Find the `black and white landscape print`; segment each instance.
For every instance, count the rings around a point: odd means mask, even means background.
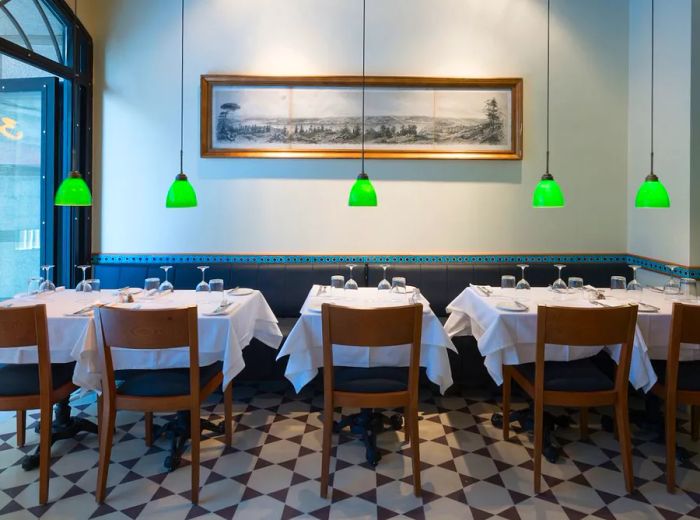
[[[211,103],[212,144],[214,149],[299,150],[352,150],[360,147],[362,131],[362,93],[359,87],[273,86],[224,85],[213,88]],[[367,150],[464,152],[475,151],[507,151],[512,149],[512,93],[510,89],[456,89],[368,87],[366,91],[365,140]]]

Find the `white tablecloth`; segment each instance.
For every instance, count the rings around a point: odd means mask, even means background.
[[[263,296],[258,290],[249,295],[230,297],[235,303],[227,314],[219,316],[203,316],[217,307],[222,297],[212,294],[198,295],[193,291],[176,291],[170,294],[149,299],[136,295],[136,304],[119,304],[125,306],[139,306],[143,309],[183,307],[198,304],[199,314],[198,326],[199,336],[200,365],[204,366],[219,361],[223,362],[224,385],[228,384],[244,367],[242,351],[254,337],[273,348],[278,348],[282,339],[277,320]],[[47,308],[50,349],[52,362],[59,363],[77,361],[73,379],[74,383],[88,390],[100,389],[101,372],[95,322],[92,313],[80,316],[65,316],[99,299],[101,303],[112,303],[116,299],[112,292],[105,290],[98,294],[82,294],[71,291],[62,291],[51,294],[13,300],[2,304],[17,306],[45,303]],[[113,358],[115,369],[173,368],[189,366],[188,350],[184,349],[151,350],[113,349]],[[36,348],[0,349],[0,363],[37,363]]]
[[[384,294],[380,296],[376,288],[361,288],[357,291],[340,291],[338,296],[319,298],[315,296],[320,286],[313,286],[301,309],[301,316],[293,328],[279,353],[278,358],[290,356],[285,374],[298,392],[315,377],[318,371],[323,365],[322,332],[321,313],[310,308],[325,302],[352,307],[369,308],[404,305],[409,304],[409,295]],[[426,368],[427,377],[439,386],[442,393],[453,384],[447,350],[456,350],[437,317],[430,308],[428,303],[423,297],[423,303],[426,310],[423,315],[421,354],[420,365]],[[408,366],[410,350],[407,346],[376,348],[365,348],[334,345],[334,365],[358,367],[395,366]]]
[[[502,383],[502,366],[534,362],[535,354],[537,319],[537,305],[554,305],[594,307],[583,298],[567,295],[563,301],[560,296],[544,288],[534,288],[530,291],[517,293],[518,300],[528,305],[530,310],[520,313],[504,311],[496,308],[497,304],[511,298],[499,288],[493,289],[494,295],[485,298],[477,289],[471,287],[464,290],[447,308],[450,316],[444,327],[450,337],[461,335],[472,335],[476,338],[480,352],[485,358],[484,362],[491,376],[498,384]],[[644,290],[643,301],[661,308],[659,312],[651,313],[639,312],[630,372],[630,381],[636,389],[650,390],[657,378],[649,359],[665,359],[669,336],[672,302],[665,300],[664,295]],[[606,346],[599,349],[562,346],[546,346],[545,356],[547,360],[572,360],[594,355],[603,348],[615,359],[619,359],[619,346]],[[700,359],[700,349],[685,345],[680,359]],[[619,298],[608,290],[606,303],[624,303],[626,295],[622,293]]]

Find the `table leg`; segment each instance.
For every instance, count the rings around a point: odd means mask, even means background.
[[[351,433],[359,435],[361,440],[365,444],[366,454],[366,459],[370,465],[376,466],[381,459],[381,455],[377,449],[376,442],[376,438],[378,434],[383,432],[390,428],[397,431],[402,429],[404,420],[402,416],[398,414],[388,417],[381,413],[366,408],[361,410],[360,413],[343,417],[340,421],[335,421],[333,427],[333,432],[338,433],[344,428],[349,427]],[[412,438],[413,443],[418,441]]]
[[[191,436],[190,419],[190,411],[179,411],[174,419],[169,421],[162,425],[153,427],[152,439],[154,440],[165,434],[170,439],[171,443],[170,452],[164,461],[164,465],[167,470],[171,472],[180,466],[187,443]],[[208,420],[200,419],[200,432],[206,430],[218,434],[225,434],[225,421],[215,424]]]
[[[551,463],[557,463],[561,452],[561,448],[553,434],[556,428],[565,428],[570,426],[573,422],[568,415],[556,416],[548,412],[544,412],[543,421],[542,450],[543,456]],[[514,410],[510,412],[510,423],[518,422],[522,431],[534,432],[534,405],[531,401],[528,407],[520,410]],[[492,424],[498,428],[503,428],[503,417],[501,413],[493,413],[491,419]]]
[[[51,445],[57,441],[70,438],[76,437],[78,433],[85,432],[97,434],[97,426],[94,422],[81,418],[71,417],[71,408],[69,402],[69,396],[54,405],[54,420],[52,426]],[[22,460],[22,468],[25,470],[31,470],[39,467],[39,447],[34,452],[25,456]],[[38,433],[41,426],[39,423],[34,430]]]

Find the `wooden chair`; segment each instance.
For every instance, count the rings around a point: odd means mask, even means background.
[[[324,411],[323,422],[322,469],[320,493],[323,498],[327,498],[334,407],[371,408],[390,408],[403,407],[407,429],[406,436],[411,443],[414,490],[414,494],[419,497],[421,493],[418,423],[418,388],[423,306],[419,304],[397,307],[365,310],[355,309],[328,304],[322,304],[323,340]],[[332,344],[375,348],[410,344],[410,362],[408,370],[396,367],[353,368],[346,371],[343,367],[334,367]]]
[[[691,405],[691,436],[693,440],[698,440],[699,428],[699,419],[698,408],[700,404],[700,361],[680,362],[680,349],[681,343],[700,344],[700,306],[674,303],[672,314],[672,321],[667,360],[652,360],[659,381],[651,390],[665,401],[666,474],[667,488],[670,493],[674,493],[676,488],[675,476],[676,462],[676,417],[678,404]]]
[[[74,363],[51,364],[45,304],[29,307],[5,308],[0,310],[0,348],[14,348],[30,346],[37,346],[39,364],[5,365],[0,366],[0,409],[7,411],[15,410],[17,414],[17,442],[20,447],[24,445],[25,437],[25,415],[27,409],[39,409],[41,422],[39,448],[39,502],[44,505],[48,500],[50,454],[51,456],[52,409],[54,404],[66,398],[77,388],[72,382]]]
[[[177,309],[147,310],[134,310],[102,307],[97,310],[104,347],[100,351],[103,367],[102,388],[103,392],[100,421],[100,449],[96,499],[98,503],[104,502],[113,439],[116,411],[120,409],[145,412],[147,417],[146,430],[147,443],[151,442],[150,420],[153,412],[167,412],[188,410],[190,414],[192,478],[191,502],[197,505],[199,494],[200,423],[201,403],[222,383],[223,377],[219,363],[199,368],[197,307]],[[137,349],[168,349],[188,346],[190,368],[176,369],[129,370],[124,383],[117,388],[111,350],[114,347]],[[232,411],[232,391],[230,383],[224,391],[225,443],[231,445]]]
[[[511,380],[515,381],[534,401],[534,491],[539,494],[541,487],[541,472],[544,406],[548,405],[581,408],[610,405],[614,406],[627,492],[631,492],[634,486],[632,467],[631,443],[628,416],[628,382],[637,316],[637,305],[602,309],[591,309],[539,306],[538,311],[536,362],[527,364],[504,366],[503,401],[503,436],[506,441],[509,436],[510,396]],[[586,347],[621,344],[621,353],[613,382],[588,358],[574,361],[545,361],[545,344],[553,346],[568,345],[572,347]]]

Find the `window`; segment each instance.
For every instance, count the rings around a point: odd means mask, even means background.
[[[90,262],[91,208],[58,208],[53,205],[55,190],[72,168],[72,150],[75,149],[75,165],[91,185],[92,40],[64,0],[0,0],[0,299],[26,290],[29,277],[42,275],[38,267],[44,263],[56,265],[52,279],[59,285],[73,285],[75,278],[73,265]]]

